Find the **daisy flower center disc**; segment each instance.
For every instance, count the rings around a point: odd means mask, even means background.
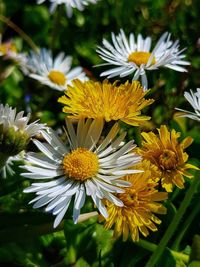
[[[0,45],[0,52],[4,55],[5,55],[10,51],[11,52],[15,52],[16,54],[17,50],[14,44],[8,43]]]
[[[92,177],[98,172],[99,168],[98,158],[96,154],[84,148],[77,148],[77,149],[66,155],[63,160],[63,168],[65,175],[76,180],[83,181],[87,179]]]
[[[135,52],[131,53],[128,57],[128,61],[131,62],[132,62],[139,66],[143,64],[147,64],[148,61],[151,55],[151,53],[147,52]],[[153,57],[151,64],[155,64],[156,62],[155,57]]]
[[[53,70],[49,72],[48,77],[51,81],[52,82],[58,85],[63,86],[64,86],[66,82],[66,78],[64,74],[62,72],[54,70]]]
[[[161,166],[161,168],[167,170],[176,168],[177,162],[177,158],[175,152],[171,151],[172,150],[165,149],[161,155],[159,157],[159,162]]]

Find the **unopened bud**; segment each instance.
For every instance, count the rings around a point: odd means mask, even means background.
[[[17,132],[14,127],[9,127],[4,133],[2,130],[2,125],[0,125],[0,149],[1,153],[10,156],[14,156],[21,152],[21,151],[25,150],[30,140],[30,136],[25,132],[21,130],[17,130]]]

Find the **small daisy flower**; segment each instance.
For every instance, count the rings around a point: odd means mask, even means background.
[[[157,189],[158,185],[155,181],[157,177],[156,170],[154,165],[153,168],[151,168],[148,161],[143,161],[145,162],[141,162],[141,168],[144,172],[132,175],[133,174],[126,175],[123,179],[131,183],[130,187],[126,188],[124,193],[115,195],[124,203],[124,206],[120,207],[114,204],[107,200],[105,202],[106,207],[109,215],[106,219],[105,226],[106,229],[110,229],[114,225],[114,237],[118,238],[119,236],[123,235],[123,241],[127,241],[129,234],[134,242],[138,242],[140,233],[145,237],[149,235],[149,230],[153,231],[153,232],[158,230],[156,224],[160,224],[161,220],[153,213],[162,214],[166,214],[166,208],[159,202],[167,199],[167,192],[159,192]],[[101,217],[100,215],[100,220],[104,220]]]
[[[26,60],[26,56],[22,53],[18,53],[17,49],[13,41],[2,42],[2,37],[0,34],[0,57],[4,57],[4,59],[10,59],[17,63],[25,62]]]
[[[165,67],[181,72],[187,71],[184,66],[189,64],[189,62],[182,59],[186,56],[181,53],[185,50],[179,50],[179,41],[172,42],[170,39],[171,35],[165,32],[158,41],[156,45],[152,51],[151,48],[151,43],[152,41],[150,37],[143,38],[141,34],[139,34],[136,39],[133,33],[129,34],[129,38],[126,37],[124,31],[121,29],[119,34],[116,37],[114,33],[111,34],[112,38],[112,44],[107,41],[108,40],[103,39],[103,46],[98,46],[97,52],[103,60],[108,62],[97,66],[108,66],[112,65],[114,67],[110,69],[101,73],[101,76],[106,76],[110,78],[118,76],[121,77],[125,77],[133,74],[133,80],[137,80],[141,76],[142,83],[144,88],[148,88],[148,84],[146,75],[146,71],[155,70],[161,67]]]
[[[120,120],[128,124],[135,126],[141,125],[145,121],[151,118],[147,116],[141,115],[143,109],[153,103],[155,101],[152,99],[144,99],[145,96],[148,91],[144,92],[144,91],[141,85],[137,80],[131,83],[127,82],[124,84],[118,84],[118,82],[112,83],[106,80],[102,82],[98,82],[90,81],[82,82],[78,80],[74,80],[65,92],[65,95],[59,98],[57,101],[64,104],[63,112],[67,113],[69,117],[77,119],[82,118],[90,118],[97,119],[102,118],[108,122],[112,120]]]
[[[30,203],[35,203],[33,207],[36,208],[46,206],[45,211],[53,213],[56,217],[54,224],[54,228],[60,223],[68,208],[73,197],[75,197],[73,209],[73,219],[76,224],[80,211],[84,204],[86,196],[90,196],[98,209],[103,216],[107,218],[107,211],[101,200],[104,198],[109,200],[117,206],[123,206],[123,202],[114,196],[113,193],[120,193],[125,191],[121,187],[130,186],[129,182],[119,179],[126,174],[140,172],[140,170],[129,169],[129,167],[139,162],[142,158],[132,152],[135,147],[132,141],[124,144],[125,133],[121,133],[118,137],[119,129],[118,124],[115,124],[102,142],[98,144],[103,128],[103,120],[85,120],[81,119],[78,122],[76,133],[70,120],[66,120],[67,129],[66,134],[69,140],[70,148],[68,148],[50,128],[46,131],[42,131],[42,134],[48,143],[42,143],[34,139],[35,144],[43,154],[39,153],[29,153],[27,156],[28,165],[22,167],[29,172],[21,174],[25,177],[35,179],[46,179],[48,182],[40,182],[34,183],[28,188],[24,192],[28,193],[35,192],[37,196]]]
[[[187,117],[194,120],[200,121],[200,88],[197,88],[197,91],[194,93],[191,89],[190,92],[186,92],[185,91],[184,96],[189,103],[190,103],[193,108],[195,112],[192,112],[185,110],[177,108],[175,109],[184,112],[180,117]]]
[[[0,171],[0,173],[4,179],[8,176],[7,175],[13,176],[15,173],[15,171],[13,169],[14,162],[18,162],[23,160],[24,156],[24,152],[20,152],[18,155],[9,157],[4,165]]]
[[[99,1],[97,0],[50,0],[51,4],[50,11],[51,13],[55,12],[56,9],[58,5],[64,4],[66,8],[68,18],[69,17],[71,17],[73,13],[73,8],[80,10],[78,11],[83,11],[85,6],[89,5],[90,4],[95,4]],[[46,1],[47,0],[37,0],[37,3],[40,4]]]
[[[39,54],[32,52],[28,60],[27,65],[27,69],[29,69],[29,76],[32,78],[37,80],[43,84],[48,86],[56,90],[62,91],[66,90],[66,86],[72,82],[70,81],[76,78],[82,80],[88,79],[83,71],[82,67],[76,67],[71,69],[72,60],[72,56],[65,56],[64,52],[59,53],[53,60],[52,51],[45,49],[41,49]]]
[[[187,163],[188,159],[188,154],[184,151],[193,141],[191,137],[187,137],[181,142],[177,141],[181,134],[172,129],[170,132],[165,125],[161,125],[160,129],[158,129],[158,136],[152,132],[143,132],[141,136],[145,139],[142,143],[142,147],[136,151],[145,159],[149,160],[150,162],[158,167],[161,173],[160,177],[162,186],[168,192],[172,192],[173,187],[174,185],[181,189],[185,188],[184,187],[184,176],[190,178],[194,176],[188,172],[188,169],[199,169],[191,164]]]
[[[24,115],[24,111],[17,113],[15,107],[14,109],[7,104],[5,106],[2,104],[0,104],[0,121],[1,129],[3,132],[4,133],[8,131],[11,127],[13,128],[15,132],[20,131],[23,133],[27,133],[26,134],[29,138],[34,136],[39,133],[40,130],[45,128],[45,126],[46,125],[37,123],[37,121],[34,122],[29,124],[28,123],[30,119],[31,114],[30,113],[26,116],[22,116]]]
[[[22,111],[18,113],[13,108],[6,104],[7,105],[0,104],[0,169],[5,167],[11,174],[12,172],[10,166],[12,165],[12,161],[15,160],[17,155],[26,148],[31,138],[32,137],[38,134],[41,130],[45,128],[46,125],[40,124],[36,121],[32,123],[28,124],[30,118],[30,114],[27,116],[23,116],[24,112]]]
[[[9,56],[9,54],[12,55],[12,54],[16,54],[17,52],[16,46],[10,41],[10,42],[1,43],[0,46],[0,56]]]

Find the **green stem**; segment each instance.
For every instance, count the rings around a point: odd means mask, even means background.
[[[122,15],[122,6],[123,8],[122,4],[123,5],[120,1],[116,1],[115,6],[115,10],[114,12],[115,16],[115,20],[116,20],[119,27],[123,28],[122,24],[123,25],[122,21],[121,17],[122,19],[121,13]]]
[[[58,6],[54,15],[53,27],[51,37],[51,44],[50,46],[52,51],[54,49],[56,40],[58,34],[60,21],[61,15],[61,6]]]
[[[141,239],[140,239],[138,243],[134,243],[137,245],[143,248],[152,252],[156,251],[158,247],[157,245],[148,241]],[[171,254],[177,259],[179,259],[186,263],[188,263],[189,259],[189,256],[179,252],[174,251],[170,249]]]
[[[73,245],[70,245],[68,248],[67,252],[66,261],[69,265],[70,266],[75,266],[75,264],[77,260],[77,251],[75,250]]]
[[[199,177],[196,174],[195,176],[192,183],[183,200],[178,210],[171,223],[167,229],[157,248],[154,252],[145,266],[146,267],[154,267],[157,262],[161,256],[169,241],[172,237],[184,214],[186,210],[189,205],[192,198],[200,181]]]
[[[144,240],[140,238],[139,241],[140,242],[135,242],[135,244],[149,251],[153,252],[157,249],[157,245],[148,241]]]
[[[171,202],[172,204],[178,195],[180,191],[180,190],[177,186],[174,190],[174,191],[170,200],[170,204]]]
[[[29,36],[20,28],[10,20],[6,17],[2,15],[0,15],[0,21],[4,22],[6,24],[11,28],[17,32],[29,45],[33,50],[37,52],[38,50],[37,46],[35,44]]]
[[[197,215],[200,211],[200,205],[196,205],[188,217],[184,222],[182,226],[179,231],[179,233],[173,244],[172,248],[175,250],[178,250],[182,239],[187,231],[193,220]]]

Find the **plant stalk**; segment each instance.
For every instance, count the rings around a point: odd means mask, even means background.
[[[172,247],[174,250],[178,250],[182,239],[187,231],[193,220],[197,215],[200,211],[200,205],[196,204],[196,205],[190,214],[184,222],[182,226],[179,231],[179,235],[178,233],[177,237],[174,242]]]
[[[20,28],[10,20],[6,17],[2,15],[0,15],[0,20],[6,24],[11,28],[17,32],[29,45],[36,53],[38,50],[37,46],[35,44],[29,36]]]
[[[146,267],[154,267],[155,265],[158,261],[167,245],[169,241],[172,237],[178,226],[186,210],[189,205],[192,198],[199,184],[200,180],[196,172],[196,176],[195,174],[193,181],[185,195],[185,196],[180,206],[171,223],[167,229],[163,237],[158,245],[156,250],[153,253],[149,260],[145,266]]]
[[[141,239],[140,238],[139,242],[135,243],[137,245],[149,251],[154,252],[158,247],[159,246],[155,244],[145,240]],[[181,260],[186,263],[188,263],[189,259],[189,256],[182,253],[178,252],[175,251],[170,249],[170,253],[177,259]]]

